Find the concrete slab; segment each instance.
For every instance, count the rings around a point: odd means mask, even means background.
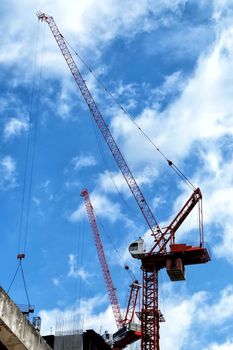
[[[26,317],[19,309],[10,298],[6,292],[0,287],[0,342],[9,350],[51,350],[51,349],[46,342],[40,335],[38,331],[33,327]]]

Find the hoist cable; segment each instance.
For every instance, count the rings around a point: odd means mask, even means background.
[[[7,291],[7,293],[8,295],[10,291],[16,277],[19,269],[20,267],[20,261],[17,267],[16,271],[13,277],[9,287]]]
[[[131,115],[118,101],[114,96],[105,86],[97,76],[94,72],[92,68],[87,63],[79,54],[69,43],[64,37],[63,38],[67,44],[74,53],[85,66],[93,76],[96,80],[100,86],[111,98],[122,111],[128,116],[131,121],[138,129],[144,136],[168,163],[168,164],[172,169],[186,184],[190,189],[194,190],[196,189],[194,185],[191,182],[175,164],[165,156],[165,155],[159,148],[146,133],[137,123]]]
[[[30,305],[29,296],[28,294],[25,278],[23,269],[22,264],[22,260],[20,259],[15,273],[9,287],[7,291],[7,294],[9,294],[9,293],[17,275],[20,268],[21,271],[23,282],[24,287],[25,291],[28,304],[29,307]]]
[[[110,236],[107,231],[104,227],[98,216],[95,213],[96,218],[96,220],[97,218],[99,223],[102,228],[102,230],[108,239],[112,247],[115,251],[116,255],[118,256],[119,260],[120,261],[122,266],[127,272],[132,280],[137,280],[136,276],[134,274],[128,265],[126,265],[123,263],[123,259],[118,250],[114,244]],[[94,209],[93,210],[94,212]]]
[[[25,254],[28,230],[29,219],[30,203],[31,199],[32,183],[34,164],[35,154],[35,147],[37,130],[38,118],[38,111],[40,92],[40,76],[39,74],[38,86],[36,83],[36,76],[37,72],[36,68],[37,64],[38,44],[39,32],[39,26],[38,24],[35,36],[35,42],[33,59],[32,78],[32,83],[29,107],[29,127],[26,146],[26,154],[24,172],[23,179],[22,194],[22,198],[20,210],[19,234],[18,243],[18,255],[19,263],[15,273],[8,289],[7,294],[10,290],[20,269],[27,300],[29,308],[30,306],[30,302],[24,273],[22,263],[22,259],[25,258]],[[22,243],[23,234],[24,236],[24,242]],[[19,250],[23,248],[23,252]],[[34,117],[34,123],[33,120],[33,115]]]
[[[25,232],[24,247],[24,251],[25,253],[27,240],[29,223],[30,206],[31,202],[32,184],[34,170],[35,160],[35,155],[36,143],[38,124],[38,119],[40,104],[41,81],[42,70],[40,69],[38,76],[37,96],[36,97],[35,102],[36,108],[34,114],[34,128],[32,136],[32,142],[31,161],[29,177],[28,192],[28,198],[26,212],[26,219]],[[43,57],[44,43],[43,38],[45,37],[42,37],[42,52],[40,60],[40,68],[42,67]]]
[[[18,255],[20,252],[21,240],[23,228],[24,211],[26,192],[26,183],[28,164],[29,154],[29,150],[30,132],[30,126],[29,124],[29,129],[27,145],[26,150],[26,156],[25,169],[23,183],[23,192],[21,204],[20,219],[19,231],[18,246]]]
[[[31,142],[34,143],[34,141],[31,141],[33,130],[33,125],[32,120],[34,100],[35,100],[36,81],[35,76],[36,78],[37,53],[38,43],[39,30],[39,26],[37,26],[35,45],[34,49],[34,53],[32,81],[32,86],[30,99],[29,118],[29,128],[27,140],[26,151],[26,155],[24,173],[23,182],[22,197],[20,215],[19,233],[18,244],[18,254],[20,253],[22,236],[23,236],[24,224],[24,220],[26,220],[25,226],[24,245],[24,249],[25,251],[26,244],[28,224],[29,209],[29,205],[31,189],[32,169],[32,165],[30,171],[30,158]],[[32,153],[32,164],[33,162],[33,155]],[[28,181],[29,176],[29,184],[27,187]]]
[[[25,278],[22,266],[22,263],[20,259],[20,265],[23,281],[24,287],[28,303],[28,306],[30,306],[30,304],[27,288]]]

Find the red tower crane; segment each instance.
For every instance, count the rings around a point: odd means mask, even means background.
[[[136,279],[130,286],[130,294],[129,299],[127,305],[126,313],[124,319],[122,316],[116,292],[112,279],[107,261],[105,254],[94,211],[90,198],[89,194],[87,189],[82,190],[81,195],[84,199],[87,213],[90,224],[92,229],[94,240],[96,247],[98,256],[102,270],[108,294],[117,326],[118,330],[113,336],[113,345],[114,349],[121,349],[135,341],[141,338],[141,328],[137,325],[132,323],[135,311],[138,294],[141,287]]]
[[[159,322],[161,319],[161,314],[158,307],[158,271],[166,266],[169,275],[172,280],[181,280],[185,278],[184,271],[184,266],[194,264],[205,263],[210,260],[208,252],[204,245],[202,218],[202,208],[201,204],[202,196],[199,188],[195,189],[193,193],[175,218],[168,227],[164,231],[160,228],[149,206],[138,185],[125,160],[112,135],[83,78],[67,46],[64,38],[52,17],[43,13],[37,14],[39,20],[47,22],[60,49],[88,107],[113,156],[135,199],[150,229],[155,242],[153,248],[148,252],[144,252],[143,241],[139,240],[130,245],[130,252],[135,257],[141,259],[142,263],[143,277],[143,293],[142,308],[140,316],[142,327],[141,350],[159,350]],[[194,247],[183,244],[175,244],[175,233],[180,226],[195,206],[199,204],[200,243],[198,247]]]

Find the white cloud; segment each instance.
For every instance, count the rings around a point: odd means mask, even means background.
[[[62,331],[72,331],[75,329],[79,329],[84,330],[89,329],[93,329],[97,332],[101,331],[100,330],[100,326],[103,330],[108,330],[111,332],[116,331],[116,327],[111,307],[110,306],[105,309],[101,312],[97,313],[95,312],[95,308],[99,307],[104,305],[106,301],[106,297],[101,296],[97,296],[89,299],[83,299],[80,301],[80,305],[68,308],[64,310],[58,309],[58,308],[50,310],[41,310],[39,314],[42,320],[42,327],[41,331],[42,335],[51,334],[51,328],[53,333],[59,330],[59,323],[63,324],[62,325]],[[70,324],[70,320],[74,320],[74,324]]]
[[[225,343],[221,344],[219,344],[215,343],[208,346],[208,348],[203,349],[206,350],[232,350],[233,348],[233,344],[232,340],[227,340]]]
[[[57,278],[53,278],[52,281],[55,286],[58,286],[59,284],[59,279]]]
[[[32,201],[34,202],[37,207],[39,207],[41,203],[41,200],[40,199],[36,197],[32,197]]]
[[[175,14],[179,7],[184,1],[177,1],[172,3],[171,1],[160,1],[155,4],[150,0],[143,0],[136,4],[131,0],[120,3],[116,0],[106,1],[99,1],[89,0],[82,4],[70,0],[66,7],[60,0],[57,6],[57,11],[51,6],[51,13],[58,22],[63,24],[67,32],[72,32],[75,27],[78,34],[79,44],[87,46],[99,45],[100,42],[107,42],[118,36],[130,36],[134,35],[140,31],[144,31],[158,25],[154,19],[157,18],[157,21],[163,15],[163,11],[169,10]],[[154,14],[155,18],[150,20],[147,16],[149,12]],[[134,11],[130,10],[134,7]],[[64,15],[61,17],[61,13]]]
[[[4,156],[6,157],[2,158],[1,163],[3,169],[6,174],[7,177],[8,175],[10,178],[15,171],[16,166],[14,161],[12,157],[10,156]]]
[[[8,138],[16,136],[19,136],[22,132],[27,131],[29,127],[28,123],[24,120],[15,118],[11,118],[6,124],[4,128],[4,137],[8,139]]]
[[[78,188],[79,190],[81,186],[80,182],[75,180],[76,181],[67,181],[65,182],[65,186],[68,190],[72,189],[71,190],[74,188]]]
[[[218,301],[212,304],[208,304],[204,305],[203,306],[199,313],[198,317],[200,321],[201,322],[205,323],[209,326],[213,324],[218,326],[231,319],[232,319],[233,311],[233,285],[229,285],[229,286],[222,290]]]
[[[90,58],[95,59],[95,67],[99,64],[98,59],[101,55],[103,48],[117,38],[121,37],[125,38],[132,37],[138,33],[146,32],[162,24],[169,11],[169,18],[179,16],[179,9],[183,7],[184,0],[170,1],[160,1],[155,3],[151,0],[143,0],[136,4],[133,0],[128,0],[120,3],[118,0],[102,1],[89,0],[84,2],[78,2],[74,0],[69,0],[65,3],[61,0],[56,1],[56,4],[45,0],[22,0],[20,3],[15,0],[5,4],[1,15],[1,22],[2,30],[0,36],[1,43],[0,54],[0,63],[7,68],[14,67],[13,75],[9,77],[9,84],[14,87],[25,83],[31,83],[31,71],[28,67],[33,67],[37,61],[37,75],[41,74],[41,66],[46,66],[46,77],[59,79],[61,83],[59,91],[60,95],[56,100],[56,106],[52,99],[42,96],[43,104],[49,106],[52,110],[56,109],[57,115],[64,119],[73,115],[72,108],[75,103],[73,98],[76,88],[62,56],[46,23],[37,23],[37,18],[35,14],[39,9],[54,17],[61,31],[70,43],[78,43],[78,50],[81,54],[86,50],[86,58],[91,50]],[[52,91],[47,86],[47,94]]]
[[[69,215],[68,220],[72,222],[76,222],[84,218],[86,214],[85,207],[83,203],[82,205],[81,205],[74,211]]]
[[[199,292],[190,297],[184,296],[182,292],[180,296],[176,295],[175,298],[170,295],[166,302],[166,312],[164,316],[167,322],[160,324],[161,330],[160,334],[161,338],[161,348],[168,350],[174,350],[174,339],[176,344],[176,350],[180,350],[186,347],[183,347],[192,342],[189,336],[191,332],[192,327],[199,309],[205,299],[205,293]],[[169,287],[170,291],[173,289]]]
[[[86,271],[85,271],[83,267],[81,267],[77,272],[79,277],[84,280],[85,280],[92,275]]]
[[[81,170],[83,168],[95,166],[98,163],[93,155],[84,155],[82,154],[75,157],[71,160],[71,162],[73,165],[75,170]]]
[[[108,219],[113,222],[120,219],[126,219],[121,211],[121,209],[118,203],[112,201],[107,197],[96,192],[95,192],[90,195],[92,204],[95,212],[97,216],[104,217]],[[73,212],[69,217],[70,222],[75,222],[80,220],[87,216],[84,204],[81,204],[78,209]]]
[[[91,276],[91,274],[86,271],[85,271],[83,267],[78,268],[77,263],[77,256],[73,254],[69,254],[69,258],[68,262],[69,266],[69,271],[67,275],[69,277],[75,278],[79,277],[84,280],[85,280]]]
[[[69,259],[68,264],[69,262],[69,268],[68,277],[73,277],[75,278],[79,276],[78,274],[77,265],[77,259],[75,255],[73,254],[69,254]]]
[[[137,90],[140,89],[140,85],[139,85],[135,83],[123,84],[123,82],[119,82],[117,87],[116,87],[114,92],[113,95],[116,100],[119,101],[124,99],[124,109],[129,110],[130,108],[134,108],[137,106],[138,106],[137,94]]]
[[[100,192],[104,191],[106,194],[109,193],[115,193],[119,191],[119,192],[124,193],[124,195],[128,197],[130,195],[130,191],[126,182],[126,181],[123,176],[120,172],[115,172],[106,170],[105,172],[100,174],[98,180],[98,188]],[[158,173],[155,169],[150,166],[146,166],[138,175],[134,174],[134,177],[140,188],[144,185],[150,186],[153,182]]]
[[[8,189],[17,186],[16,177],[16,163],[12,157],[8,155],[3,157],[0,160],[0,185],[1,189],[7,190]]]
[[[162,286],[165,294],[163,299],[164,309],[165,310],[164,315],[166,322],[160,324],[161,330],[161,348],[168,350],[174,350],[174,338],[176,343],[176,349],[179,350],[188,348],[193,349],[218,350],[222,349],[226,350],[231,349],[232,339],[229,339],[223,344],[212,343],[209,331],[215,326],[215,336],[222,335],[223,329],[228,324],[232,323],[232,306],[233,286],[231,285],[227,287],[220,292],[219,298],[213,301],[213,297],[216,292],[210,293],[202,291],[189,296],[184,292],[184,288],[179,290],[179,295],[177,290],[169,283]]]
[[[167,11],[169,11],[169,18],[173,15],[174,17],[179,16],[179,11],[185,2],[184,0],[170,1],[157,1],[156,4],[151,0],[143,0],[137,3],[132,0],[123,1],[123,3],[116,0],[104,1],[88,0],[84,2],[79,2],[72,0],[68,0],[65,4],[62,0],[58,0],[55,4],[51,2],[49,3],[45,0],[35,0],[28,2],[28,0],[23,0],[19,3],[15,0],[9,5],[5,5],[5,10],[2,14],[2,33],[10,33],[6,36],[2,34],[1,39],[2,45],[1,47],[0,58],[4,59],[4,63],[10,64],[24,60],[22,69],[26,69],[27,65],[27,61],[31,59],[32,43],[36,41],[33,37],[36,27],[36,18],[35,13],[40,9],[49,15],[53,16],[65,37],[71,42],[78,42],[80,49],[84,47],[94,51],[99,52],[101,46],[120,36],[127,37],[131,37],[139,32],[147,31],[162,24],[167,16]],[[52,72],[57,71],[57,65],[53,63],[59,61],[59,56],[54,49],[56,45],[50,45],[54,40],[51,35],[50,39],[46,39],[45,46],[47,49],[46,61],[50,66]],[[47,25],[42,23],[38,27],[42,31],[41,27]],[[20,36],[20,44],[17,42]]]
[[[0,63],[4,63],[6,62],[11,63],[16,61],[21,54],[22,56],[23,51],[23,47],[22,43],[18,42],[19,43],[16,42],[12,43],[8,43],[6,47],[5,46],[4,51],[0,52]]]
[[[162,85],[152,91],[153,97],[155,100],[157,105],[159,102],[164,100],[163,99],[169,95],[174,95],[181,91],[184,86],[185,82],[180,71],[176,71],[178,72],[175,72],[170,75],[166,76]]]
[[[233,90],[233,77],[228,73],[233,71],[233,65],[232,61],[233,51],[232,47],[233,37],[233,28],[227,28],[221,34],[213,47],[206,53],[200,57],[195,71],[192,77],[184,83],[183,91],[178,98],[160,113],[147,108],[137,117],[136,121],[151,138],[169,157],[178,161],[189,155],[196,141],[204,142],[209,139],[217,141],[220,136],[227,134],[233,134],[233,113],[232,115],[233,102],[231,97]],[[144,156],[146,161],[154,162],[152,149],[145,139],[135,132],[135,128],[122,114],[118,114],[112,124],[116,137],[123,142],[123,148],[129,158],[134,161],[142,162]]]
[[[221,27],[222,23],[227,24],[229,24],[229,22],[231,19],[233,13],[233,9],[231,0],[214,0],[213,3],[213,19],[218,22],[218,23]]]
[[[110,171],[106,170],[105,172],[100,174],[98,180],[98,186],[100,189],[106,193],[116,193],[118,189],[119,191],[127,194],[127,190],[128,190],[125,180],[120,172],[115,173],[115,172]]]
[[[233,234],[231,228],[233,224],[233,210],[231,205],[233,194],[233,174],[232,176],[233,161],[232,156],[226,160],[226,147],[221,151],[218,146],[217,150],[215,142],[214,142],[201,152],[202,161],[202,165],[193,179],[191,179],[193,183],[201,184],[202,194],[203,192],[204,227],[206,232],[205,241],[211,244],[215,256],[222,257],[233,263]],[[196,214],[196,208],[193,215],[189,216],[188,220],[184,224],[179,232],[180,237],[185,234],[187,239],[187,232],[196,227],[197,227]],[[174,207],[174,211],[182,205],[188,197],[188,192],[184,189],[175,202]]]

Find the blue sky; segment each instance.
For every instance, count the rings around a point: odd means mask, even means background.
[[[56,322],[69,319],[76,315],[78,327],[113,331],[115,327],[91,233],[80,193],[83,187],[87,187],[97,214],[110,267],[121,305],[124,309],[130,279],[121,266],[125,263],[130,265],[136,276],[140,279],[140,265],[128,255],[128,245],[139,236],[145,237],[148,246],[152,243],[146,225],[91,117],[46,23],[38,23],[35,13],[40,10],[53,16],[65,38],[93,69],[98,77],[156,144],[203,192],[205,239],[211,248],[212,262],[206,265],[187,268],[187,281],[174,284],[169,281],[165,271],[160,272],[160,308],[166,320],[161,326],[161,349],[172,350],[175,342],[177,350],[189,349],[220,350],[232,349],[233,293],[232,271],[233,257],[232,209],[233,187],[233,113],[233,26],[233,6],[230,0],[196,1],[175,0],[145,1],[88,0],[84,2],[71,0],[51,2],[44,0],[13,0],[1,2],[1,37],[0,60],[1,69],[0,122],[1,143],[0,162],[0,199],[2,204],[1,227],[2,246],[0,284],[7,290],[16,269],[20,221],[23,212],[20,251],[24,250],[27,218],[27,203],[30,203],[26,244],[26,258],[23,264],[30,300],[42,318],[42,332],[56,331]],[[78,58],[77,63],[115,138],[161,226],[166,225],[190,194],[189,189],[180,181],[150,144],[104,92]],[[179,231],[179,241],[197,242],[195,211]],[[27,303],[22,280],[18,275],[10,293],[16,303]],[[30,190],[30,169],[27,174],[24,208],[22,213],[23,188],[28,134],[29,138],[29,165],[31,164],[34,143],[34,159]],[[113,246],[117,248],[121,258],[116,254]]]

